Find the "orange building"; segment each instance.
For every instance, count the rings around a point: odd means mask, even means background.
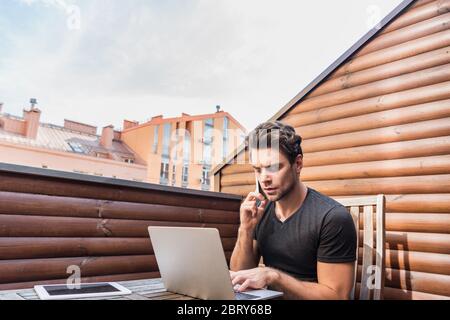
[[[246,134],[245,128],[228,113],[220,110],[219,106],[216,113],[193,116],[183,113],[181,117],[165,119],[161,116],[153,117],[149,122],[140,125],[135,122],[125,121],[123,131],[121,135],[123,141],[143,159],[147,159],[148,173],[147,180],[152,183],[204,190],[212,190],[214,183],[213,178],[210,173],[213,167],[223,162],[225,158],[241,144]]]

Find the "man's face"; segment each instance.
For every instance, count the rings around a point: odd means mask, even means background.
[[[251,163],[254,169],[256,177],[260,183],[261,187],[269,200],[274,202],[278,201],[291,191],[293,186],[299,178],[300,171],[302,166],[302,162],[301,158],[293,164],[291,164],[286,156],[280,151],[269,148],[265,149],[251,149]]]

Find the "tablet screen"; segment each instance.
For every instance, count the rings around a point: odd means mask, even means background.
[[[120,292],[120,290],[111,285],[107,283],[103,283],[99,284],[81,284],[79,288],[69,289],[67,285],[47,286],[42,287],[47,291],[50,296],[71,295],[83,294],[104,293],[111,293]]]

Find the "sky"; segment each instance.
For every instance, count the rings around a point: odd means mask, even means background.
[[[333,0],[311,1],[287,0],[86,0],[0,0],[0,102],[4,103],[3,112],[21,116],[24,107],[29,107],[29,98],[37,98],[39,107],[42,111],[41,121],[62,125],[65,118],[102,127],[112,124],[119,130],[124,119],[145,122],[154,116],[175,117],[183,113],[195,114],[214,113],[218,104],[249,130],[270,118],[385,16],[399,4],[402,0]]]

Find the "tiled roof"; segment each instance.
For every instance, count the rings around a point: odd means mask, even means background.
[[[96,135],[91,135],[66,129],[66,128],[50,124],[40,124],[36,139],[30,139],[18,134],[8,132],[0,129],[0,141],[10,142],[9,143],[25,145],[32,147],[42,148],[59,151],[96,156],[94,152],[105,153],[110,153],[119,160],[123,160],[119,157],[129,157],[134,158],[138,157],[122,142],[118,141],[113,141],[111,149],[107,149],[100,145],[100,137]],[[80,151],[76,153],[69,143],[81,146],[81,148],[76,150]]]

